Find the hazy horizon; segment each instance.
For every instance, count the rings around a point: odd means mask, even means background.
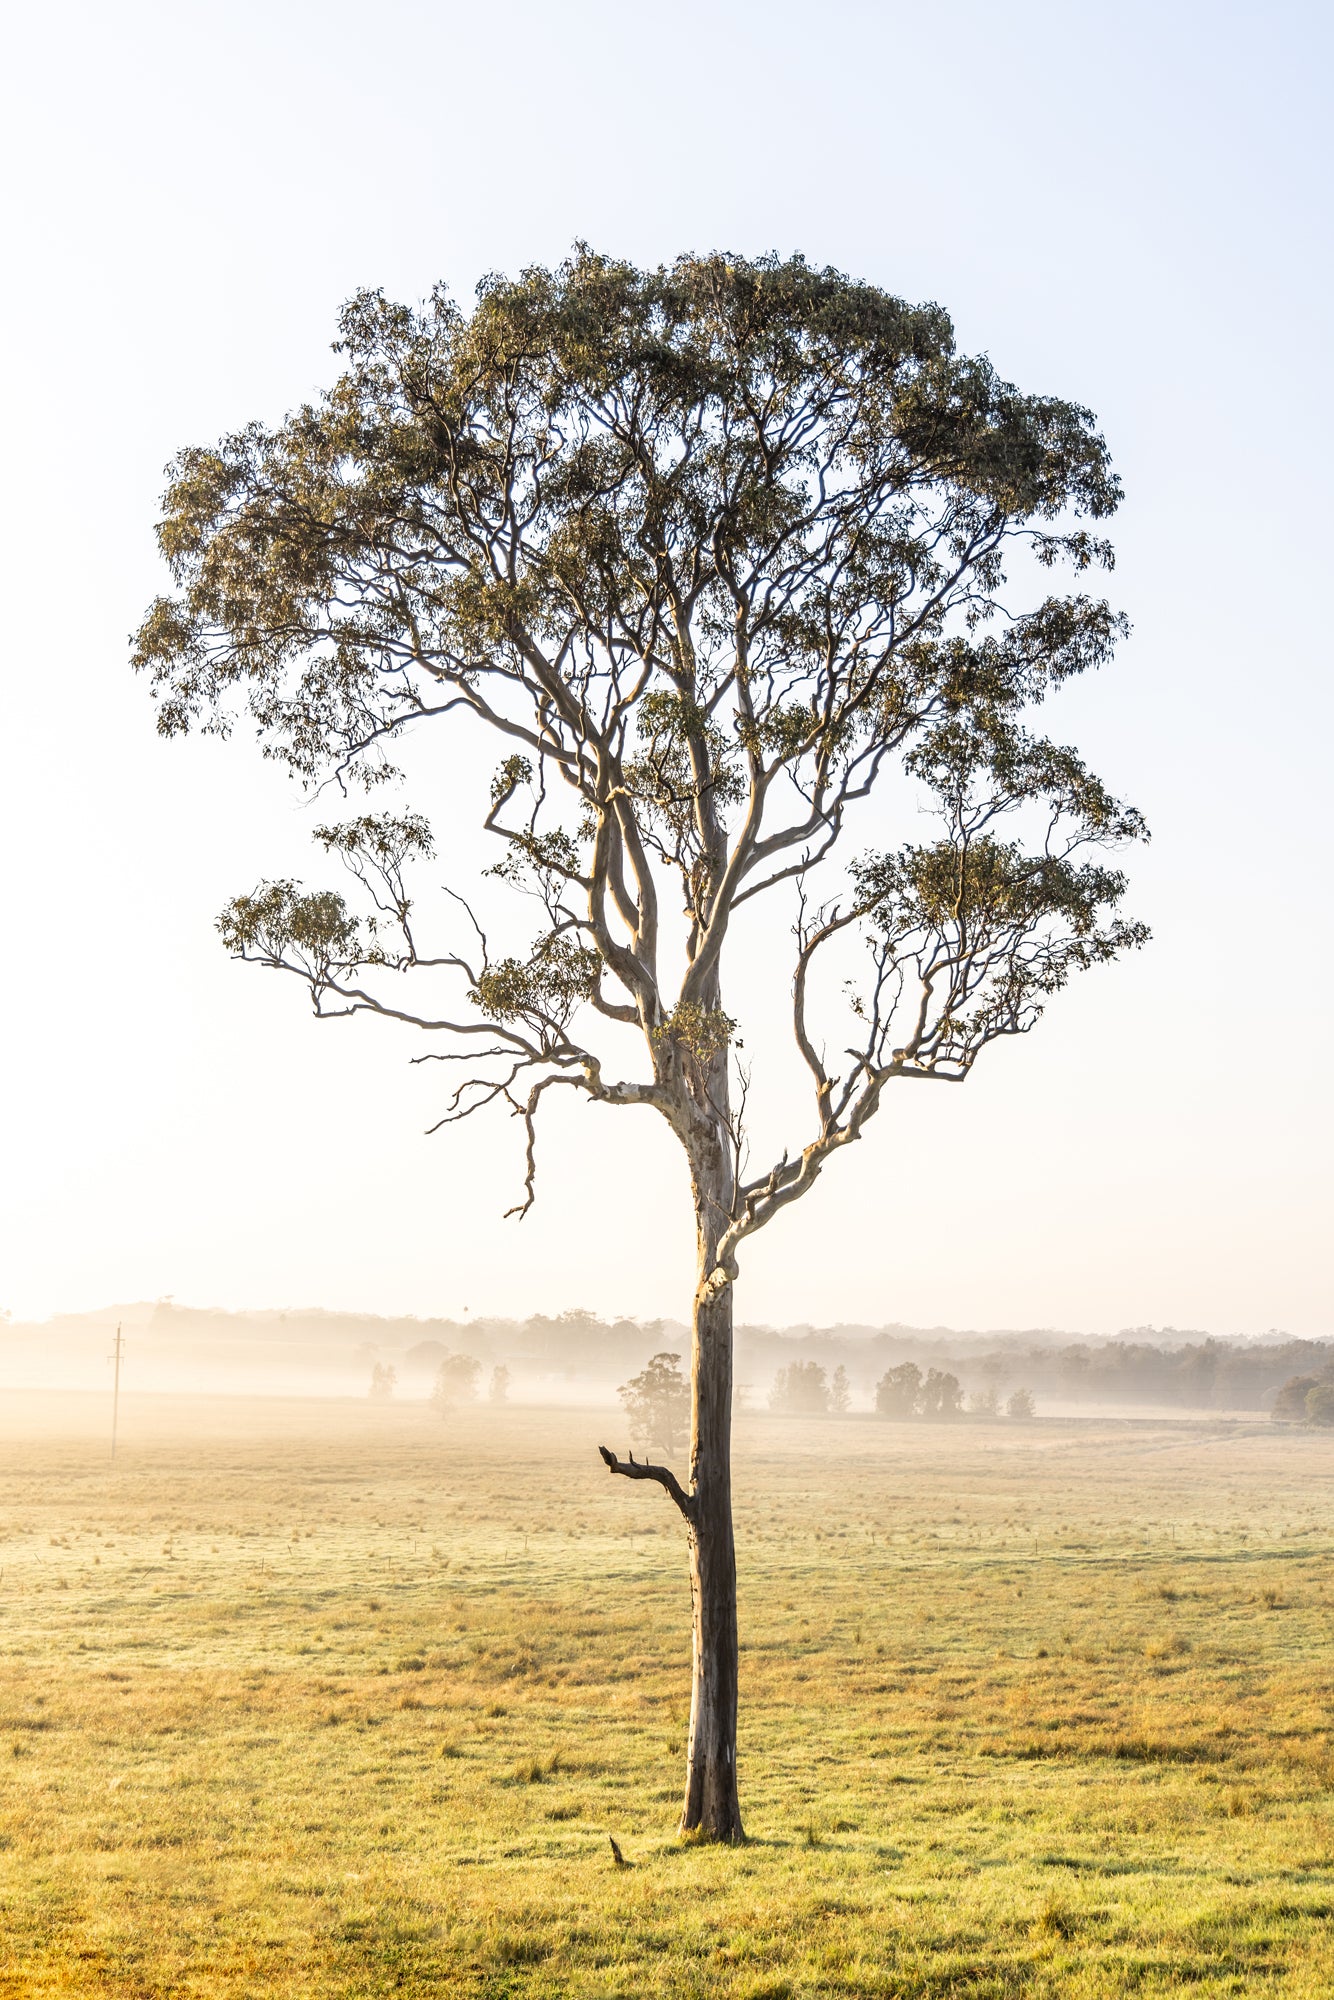
[[[164,1294],[51,1312],[22,1319],[11,1312],[0,1320],[0,1334],[80,1321],[113,1326],[118,1319],[137,1324],[163,1309],[183,1315],[237,1320],[344,1320],[391,1325],[446,1325],[466,1327],[585,1317],[609,1325],[620,1323],[671,1327],[689,1337],[689,1318],[669,1314],[599,1313],[573,1304],[525,1313],[466,1308],[462,1318],[442,1312],[394,1312],[300,1300],[278,1303],[224,1305],[215,1301],[183,1300]],[[1234,1343],[1254,1343],[1306,1338],[1285,1328],[1221,1331],[1208,1328],[1180,1328],[1151,1321],[1106,1332],[1048,1325],[1018,1326],[957,1326],[942,1321],[916,1323],[883,1317],[780,1321],[755,1319],[738,1314],[738,1327],[755,1326],[780,1334],[903,1331],[983,1339],[1046,1338],[1104,1342],[1132,1335],[1189,1340],[1214,1339]]]
[[[670,1353],[689,1370],[690,1328],[671,1319],[605,1321],[576,1308],[518,1319],[478,1314],[465,1319],[339,1313],[318,1308],[232,1312],[162,1300],[126,1303],[37,1323],[0,1323],[0,1393],[99,1395],[110,1411],[113,1350],[119,1349],[119,1388],[125,1396],[304,1398],[434,1403],[438,1382],[452,1423],[492,1400],[527,1407],[607,1409],[612,1430],[621,1426],[621,1392],[655,1356]],[[934,1369],[953,1379],[968,1419],[996,1420],[1011,1393],[1024,1390],[1044,1418],[1087,1414],[1150,1417],[1267,1417],[1281,1388],[1299,1375],[1312,1382],[1334,1372],[1334,1343],[1297,1342],[1276,1330],[1253,1341],[1223,1340],[1200,1329],[1137,1327],[1105,1340],[1068,1329],[957,1329],[896,1324],[756,1325],[741,1321],[735,1328],[735,1407],[738,1416],[819,1413],[786,1409],[783,1385],[793,1367],[815,1372],[817,1407],[838,1380],[848,1415],[880,1414],[879,1390],[894,1370],[911,1363],[920,1381]]]

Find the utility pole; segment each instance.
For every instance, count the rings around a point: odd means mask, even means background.
[[[114,1363],[113,1390],[113,1419],[111,1439],[111,1461],[115,1461],[118,1421],[119,1385],[123,1343],[121,1324],[117,1325],[112,1359]]]

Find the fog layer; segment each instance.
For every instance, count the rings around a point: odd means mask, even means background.
[[[137,1392],[364,1398],[376,1382],[397,1400],[427,1399],[451,1355],[469,1357],[477,1393],[485,1396],[500,1370],[499,1392],[515,1403],[615,1405],[617,1389],[657,1352],[676,1353],[688,1366],[689,1330],[672,1320],[606,1322],[578,1308],[522,1320],[388,1318],[320,1310],[228,1312],[161,1301],[108,1306],[96,1312],[0,1326],[0,1388],[110,1389],[115,1328],[123,1332],[122,1385]],[[1296,1373],[1317,1374],[1334,1364],[1334,1341],[1292,1340],[1276,1333],[1260,1341],[1228,1341],[1194,1330],[1135,1328],[1109,1339],[1091,1339],[1052,1329],[969,1331],[896,1325],[739,1326],[736,1377],[740,1410],[767,1408],[778,1373],[799,1361],[846,1372],[852,1414],[874,1409],[876,1382],[901,1363],[952,1371],[974,1405],[1024,1387],[1036,1397],[1040,1415],[1079,1409],[1268,1411],[1280,1386]]]

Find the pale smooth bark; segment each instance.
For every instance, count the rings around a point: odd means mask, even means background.
[[[718,1239],[725,1228],[731,1197],[731,1163],[727,1147],[721,1144],[711,1160],[696,1165],[696,1200],[699,1223],[700,1277],[693,1316],[691,1477],[693,1504],[689,1527],[692,1600],[692,1692],[686,1786],[680,1829],[731,1842],[743,1839],[737,1776],[738,1651],[736,1565],[731,1496],[731,1418],[733,1355],[732,1286],[710,1287]]]
[[[737,1770],[738,1667],[737,1578],[731,1492],[731,1428],[733,1373],[733,1284],[720,1261],[720,1250],[735,1219],[737,1147],[729,1096],[727,1044],[694,1058],[679,1050],[663,1063],[664,1080],[671,1093],[671,1120],[690,1162],[697,1227],[698,1275],[693,1314],[691,1370],[691,1451],[688,1488],[665,1465],[620,1458],[604,1445],[598,1449],[610,1473],[661,1484],[687,1523],[692,1599],[692,1686],[686,1784],[679,1830],[727,1842],[743,1840]]]

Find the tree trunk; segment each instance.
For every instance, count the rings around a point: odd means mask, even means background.
[[[700,1284],[696,1294],[692,1342],[692,1478],[695,1514],[690,1531],[693,1661],[688,1766],[681,1830],[731,1842],[743,1839],[736,1766],[738,1691],[737,1595],[730,1464],[733,1339],[732,1287],[710,1293],[704,1284],[712,1270],[717,1242],[731,1208],[732,1169],[725,1142],[708,1162],[696,1162],[694,1174],[700,1257]]]

